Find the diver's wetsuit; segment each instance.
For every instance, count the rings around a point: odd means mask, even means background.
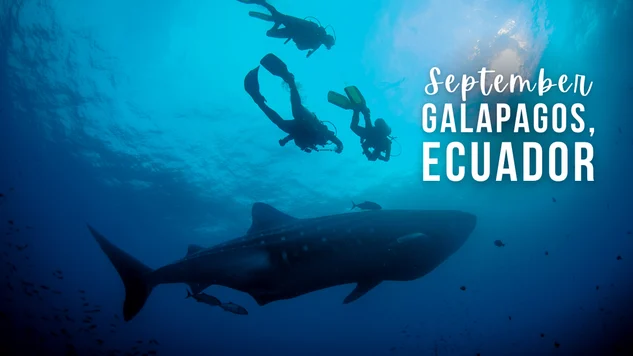
[[[378,159],[385,161],[389,161],[391,153],[391,140],[386,135],[382,135],[377,128],[372,125],[369,111],[365,110],[363,113],[365,127],[359,126],[360,116],[360,111],[354,110],[352,121],[350,127],[352,131],[360,137],[364,155],[371,161],[375,161]],[[381,152],[385,152],[385,156],[381,155]],[[373,147],[373,152],[368,149]]]
[[[289,135],[279,141],[280,145],[283,146],[290,141],[294,139],[296,145],[304,151],[309,152],[313,150],[318,150],[317,145],[324,146],[330,141],[337,146],[336,152],[339,153],[343,150],[343,143],[323,124],[309,111],[302,105],[300,96],[293,75],[289,73],[287,77],[282,78],[290,87],[293,120],[285,120],[265,103],[265,99],[259,92],[259,86],[257,78],[259,66],[249,72],[245,79],[245,88],[259,107],[272,122]]]
[[[322,27],[315,23],[310,21],[281,13],[273,6],[268,3],[264,0],[253,0],[250,3],[259,5],[267,9],[271,14],[271,19],[274,23],[273,27],[267,31],[266,36],[273,38],[281,38],[294,41],[299,50],[310,50],[307,55],[309,58],[323,43],[323,39],[328,36],[326,30]],[[285,27],[280,28],[281,24]]]

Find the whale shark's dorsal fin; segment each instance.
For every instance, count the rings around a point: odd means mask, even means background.
[[[189,244],[188,247],[186,256],[189,256],[198,252],[204,249],[204,247],[197,245],[193,244]]]
[[[249,234],[263,231],[287,224],[298,219],[282,212],[267,204],[258,202],[253,204],[252,209],[252,224],[247,233]]]

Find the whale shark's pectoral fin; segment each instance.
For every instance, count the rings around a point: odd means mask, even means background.
[[[200,293],[207,288],[211,286],[211,284],[192,283],[188,283],[187,285],[189,286],[191,290],[191,294],[195,295]]]
[[[378,281],[368,281],[358,282],[354,290],[344,299],[343,304],[348,304],[355,301],[364,295],[383,281]]]

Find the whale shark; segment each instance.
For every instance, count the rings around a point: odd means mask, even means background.
[[[125,289],[123,316],[125,321],[130,321],[140,312],[153,289],[160,284],[186,283],[195,294],[215,284],[249,294],[261,306],[277,301],[290,299],[319,290],[345,284],[356,284],[355,289],[343,300],[344,305],[353,302],[384,281],[411,281],[430,273],[463,245],[476,226],[477,218],[474,214],[453,210],[376,210],[308,218],[296,218],[264,203],[255,203],[252,207],[252,224],[244,236],[207,248],[197,245],[189,245],[185,257],[157,269],[152,269],[110,242],[105,236],[88,224],[88,229],[121,278]]]

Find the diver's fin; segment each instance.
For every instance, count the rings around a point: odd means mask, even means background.
[[[252,98],[256,103],[263,103],[267,100],[261,95],[260,90],[258,79],[258,74],[259,66],[258,66],[246,74],[244,81],[244,87],[246,91]]]
[[[353,106],[349,99],[345,96],[341,94],[337,93],[333,91],[329,91],[328,94],[327,98],[328,102],[341,108],[347,110],[353,109]]]
[[[294,221],[298,219],[296,218],[284,213],[265,203],[258,202],[253,204],[252,209],[252,224],[247,233],[250,234],[281,226]]]
[[[355,301],[364,295],[383,281],[367,281],[365,282],[358,282],[354,290],[344,299],[343,304],[348,304]]]
[[[365,107],[366,103],[365,99],[358,88],[355,86],[349,86],[345,88],[344,89],[350,101],[354,106]]]
[[[148,282],[146,276],[152,272],[153,270],[136,259],[110,242],[101,234],[88,224],[88,229],[119,274],[123,282],[125,289],[125,298],[123,308],[123,316],[125,321],[128,321],[135,317],[144,305],[153,288]]]
[[[266,21],[272,22],[274,21],[272,16],[267,14],[262,13],[253,11],[249,11],[249,16]]]
[[[290,77],[290,74],[287,67],[285,63],[275,55],[271,53],[269,53],[261,59],[260,64],[265,68],[272,74],[286,80]]]

